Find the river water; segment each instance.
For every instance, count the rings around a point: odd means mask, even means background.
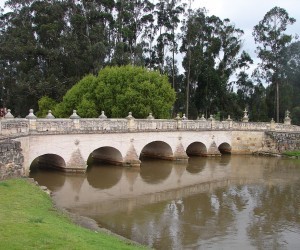
[[[86,174],[68,174],[60,172],[45,170],[40,170],[30,175],[41,185],[47,186],[53,193],[54,200],[61,206],[71,212],[92,218],[101,226],[109,229],[118,234],[156,249],[300,249],[300,160],[276,158],[232,155],[215,158],[190,158],[188,162],[177,162],[158,160],[151,160],[143,161],[140,169],[120,167],[102,164],[89,166]]]

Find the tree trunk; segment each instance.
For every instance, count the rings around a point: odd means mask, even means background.
[[[276,120],[278,124],[279,122],[279,84],[277,79],[276,81]]]

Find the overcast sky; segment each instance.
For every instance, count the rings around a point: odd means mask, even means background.
[[[253,28],[259,21],[263,19],[264,15],[272,8],[276,6],[283,8],[288,12],[290,16],[296,18],[296,23],[290,26],[287,32],[290,34],[300,34],[300,0],[231,0],[194,0],[192,3],[193,9],[201,7],[205,7],[209,11],[208,15],[216,15],[222,19],[229,18],[233,24],[234,23],[236,27],[241,29],[246,33],[243,37],[243,47],[242,49],[249,53],[254,59],[256,56],[254,51],[256,46],[252,37]],[[3,7],[5,0],[0,0],[0,6]]]
[[[234,23],[236,27],[242,29],[245,33],[243,37],[243,49],[247,52],[254,58],[256,57],[255,52],[254,53],[256,46],[252,37],[253,27],[257,24],[262,20],[265,14],[274,7],[277,6],[285,9],[289,13],[290,17],[294,17],[296,20],[296,22],[288,28],[287,33],[292,34],[300,34],[300,0],[246,0],[248,1],[240,0],[194,0],[192,5],[196,8],[205,6],[204,7],[209,11],[208,15],[216,15],[222,19],[229,18],[233,24]]]

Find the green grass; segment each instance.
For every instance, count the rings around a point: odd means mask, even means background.
[[[92,231],[73,224],[68,216],[58,211],[54,208],[50,197],[36,186],[25,179],[14,179],[0,182],[0,249],[84,249],[145,249],[141,247],[122,240],[114,236],[105,233]]]
[[[289,151],[282,153],[287,156],[294,157],[300,157],[300,151]]]

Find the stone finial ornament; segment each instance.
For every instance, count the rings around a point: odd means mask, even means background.
[[[215,120],[213,116],[214,115],[209,115],[211,116],[207,119],[210,121],[214,121]]]
[[[31,109],[30,108],[29,113],[26,117],[26,119],[36,119],[38,118],[34,115],[34,111],[35,110]]]
[[[204,114],[202,114],[201,118],[198,120],[202,121],[206,121],[206,117],[205,119]]]
[[[46,117],[44,118],[49,119],[55,119],[55,117],[53,115],[51,110],[48,110],[48,113]]]
[[[79,119],[82,118],[78,115],[76,110],[73,110],[73,114],[68,118],[73,119]]]
[[[8,108],[7,112],[4,117],[6,119],[12,119],[15,117],[11,114],[11,110],[9,109]]]
[[[155,118],[153,117],[152,113],[149,113],[149,116],[146,118],[151,120]]]
[[[106,116],[104,111],[101,111],[101,115],[98,117],[101,119],[107,119],[107,116]]]
[[[175,118],[175,120],[181,120],[180,116],[179,112]]]
[[[284,124],[289,125],[291,125],[291,118],[289,117],[290,113],[288,110],[285,112],[286,114],[284,121]]]
[[[187,120],[188,119],[184,113],[182,119],[183,120]]]
[[[249,122],[248,112],[246,108],[245,107],[244,113],[244,117],[242,118],[242,122]]]
[[[129,112],[128,117],[127,115],[126,119],[134,119],[133,115],[132,117],[132,112]]]
[[[231,121],[232,121],[231,117],[232,116],[228,115],[228,118],[225,120],[230,122]]]

